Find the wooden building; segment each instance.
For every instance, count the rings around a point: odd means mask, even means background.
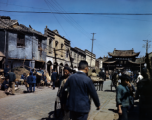
[[[0,51],[4,54],[6,58],[5,61],[5,65],[7,65],[8,64],[11,69],[17,67],[19,67],[25,65],[32,68],[40,68],[45,69],[46,53],[45,51],[46,49],[47,36],[46,36],[38,31],[34,30],[31,26],[27,27],[25,25],[21,24],[16,20],[13,20],[9,17],[5,16],[1,16],[0,19]]]
[[[110,52],[108,53],[109,57],[103,61],[103,66],[105,69],[106,70],[117,70],[115,69],[120,70],[127,70],[136,71],[140,71],[140,67],[144,67],[143,66],[145,62],[144,63],[144,58],[138,59],[140,58],[137,58],[140,53],[141,52],[134,52],[133,48],[132,50],[118,50],[114,49],[114,50],[111,54]]]

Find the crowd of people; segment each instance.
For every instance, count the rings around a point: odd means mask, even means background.
[[[20,76],[22,77],[16,81],[16,76],[13,69],[10,70],[9,66],[7,64],[5,69],[4,67],[4,75],[5,79],[2,83],[1,85],[1,89],[5,91],[6,94],[15,95],[15,86],[18,87],[20,85],[25,85],[26,89],[27,87],[27,92],[35,92],[35,89],[36,85],[38,89],[39,88],[41,83],[42,85],[46,86],[48,85],[48,84],[46,76],[41,68],[35,72],[34,69],[31,70],[29,74],[24,73]],[[42,75],[37,75],[37,73],[38,72]],[[10,71],[12,72],[9,72]]]
[[[128,120],[128,114],[134,107],[134,99],[138,99],[139,98],[139,94],[137,88],[136,90],[134,85],[138,86],[136,85],[140,82],[139,81],[143,80],[144,77],[143,77],[139,71],[138,75],[136,74],[132,74],[132,73],[129,75],[119,71],[119,72],[116,71],[112,76],[111,81],[112,79],[112,83],[116,89],[116,105],[118,109],[119,119],[120,120]]]
[[[87,120],[90,109],[91,99],[93,100],[98,111],[100,108],[100,102],[94,85],[91,79],[92,78],[88,76],[89,67],[88,69],[88,63],[85,61],[80,61],[77,72],[73,71],[67,66],[64,67],[63,71],[63,75],[58,76],[56,69],[53,69],[53,71],[51,77],[51,81],[53,82],[52,86],[54,91],[56,85],[54,84],[58,81],[59,85],[58,94],[57,94],[60,99],[61,103],[61,107],[63,115],[63,120],[69,120],[67,119],[78,120]],[[136,90],[132,83],[135,81],[139,82],[139,81],[143,79],[143,77],[139,72],[139,75],[133,74],[130,76],[120,72],[116,72],[110,77],[116,89],[116,105],[118,109],[119,117],[120,120],[128,120],[128,111],[132,109],[134,105],[134,93]],[[43,75],[42,76],[38,78],[33,70],[30,71],[29,75],[26,75],[24,72],[19,81],[15,83],[16,76],[15,75],[12,68],[11,72],[9,72],[9,66],[7,66],[4,70],[5,81],[2,83],[2,87],[5,91],[5,92],[9,93],[13,95],[15,94],[14,89],[16,83],[17,87],[18,85],[23,83],[26,85],[28,93],[29,92],[35,92],[35,88],[36,86],[39,88],[41,82],[43,81],[44,85],[48,85],[46,76],[42,70],[40,68],[39,72]],[[99,72],[99,75],[97,75],[95,70],[93,70],[91,76],[99,76],[103,81],[107,78],[106,77],[105,73],[102,71]],[[121,83],[118,83],[119,80],[121,80]],[[102,89],[103,87],[103,82],[102,84]]]

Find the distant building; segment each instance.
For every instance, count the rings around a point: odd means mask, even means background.
[[[103,65],[106,70],[116,70],[114,69],[121,70],[129,70],[134,71],[138,70],[139,72],[140,68],[140,65],[141,63],[143,67],[144,61],[140,62],[138,58],[136,58],[140,53],[141,52],[136,52],[138,53],[134,52],[133,48],[132,50],[118,50],[114,49],[114,50],[111,54],[110,52],[108,53],[110,57],[107,57],[107,59],[103,61]]]
[[[74,48],[71,47],[71,56],[73,60],[73,66],[74,68],[78,68],[78,65],[81,60],[86,60],[86,56],[85,51],[81,50],[81,49],[76,47]]]
[[[33,29],[31,26],[27,27],[25,25],[21,24],[19,24],[17,20],[11,20],[11,18],[9,17],[1,16],[0,19],[0,50],[6,57],[5,65],[6,64],[7,64],[12,68],[25,65],[32,68],[41,68],[45,69],[46,53],[46,47],[47,37],[41,33]]]
[[[95,68],[96,59],[96,55],[88,50],[85,49],[86,59],[87,63],[88,61],[89,68]],[[91,67],[90,65],[91,62]]]
[[[102,57],[98,57],[100,58],[96,59],[96,67],[99,68],[103,68],[103,58]]]

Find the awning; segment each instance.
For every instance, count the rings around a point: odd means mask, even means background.
[[[5,56],[0,50],[0,61],[2,61]]]

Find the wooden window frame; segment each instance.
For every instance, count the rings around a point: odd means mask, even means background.
[[[17,47],[25,47],[25,35],[20,33],[18,33],[17,36]]]

